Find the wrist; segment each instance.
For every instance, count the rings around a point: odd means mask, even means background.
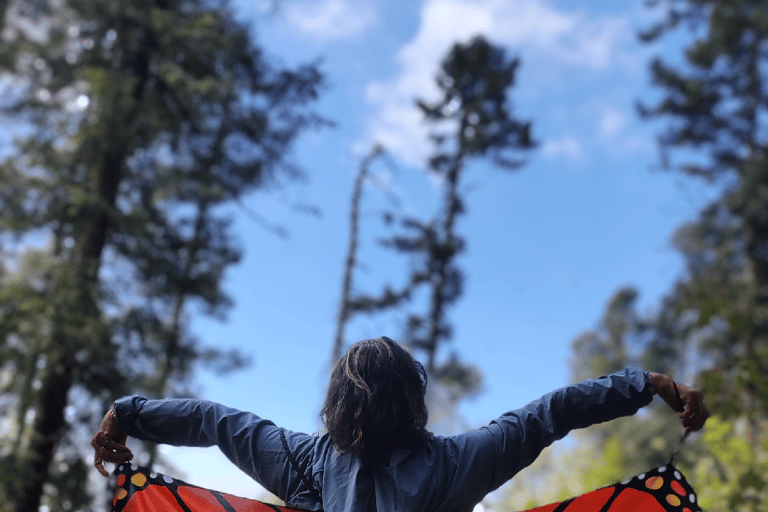
[[[663,374],[655,373],[649,373],[654,394],[658,394],[662,396],[669,386],[669,382],[671,379],[667,376]]]
[[[685,407],[685,403],[681,396],[681,392],[672,378],[664,374],[650,373],[654,393],[659,395],[671,408],[677,412],[683,411]],[[684,385],[683,389],[687,389]]]

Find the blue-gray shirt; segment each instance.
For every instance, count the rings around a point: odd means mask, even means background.
[[[633,369],[626,370],[559,389],[519,409],[508,412],[484,427],[451,437],[430,435],[426,445],[418,450],[397,450],[383,463],[365,464],[349,454],[339,455],[326,434],[306,434],[289,431],[253,414],[208,401],[195,399],[148,400],[138,396],[125,397],[115,402],[115,411],[121,427],[133,437],[164,444],[201,447],[216,445],[234,464],[291,507],[324,512],[468,512],[488,493],[497,488],[535,460],[542,450],[574,429],[633,414],[652,400],[653,390],[648,373]]]

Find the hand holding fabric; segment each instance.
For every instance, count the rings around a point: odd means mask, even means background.
[[[91,443],[96,451],[94,459],[94,464],[97,469],[103,476],[108,477],[109,473],[104,469],[104,462],[121,463],[129,461],[133,459],[133,453],[126,447],[127,434],[120,427],[112,407],[106,414],[102,422],[99,430],[93,438]]]
[[[702,393],[683,384],[675,383],[669,376],[662,374],[650,373],[655,392],[677,413],[685,429],[685,435],[701,429],[709,416],[709,412],[704,402]]]

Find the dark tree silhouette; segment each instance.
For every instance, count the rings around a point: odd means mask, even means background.
[[[89,509],[83,467],[89,466],[76,444],[79,424],[91,429],[108,402],[128,389],[154,395],[180,393],[196,362],[239,366],[244,358],[201,346],[187,327],[189,307],[196,306],[208,313],[221,316],[230,302],[221,285],[224,270],[239,260],[240,251],[219,208],[268,183],[278,183],[297,174],[284,158],[298,132],[322,122],[303,107],[316,96],[322,78],[314,66],[283,70],[270,65],[252,40],[248,28],[236,21],[225,1],[182,0],[79,0],[49,1],[7,3],[0,59],[2,116],[16,127],[16,147],[3,153],[0,165],[0,225],[4,253],[0,270],[0,413],[13,427],[0,434],[0,510],[37,512],[42,502],[52,511]]]

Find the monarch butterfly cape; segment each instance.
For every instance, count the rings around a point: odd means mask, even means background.
[[[695,492],[679,470],[670,463],[634,477],[626,481],[606,487],[560,502],[531,509],[525,512],[701,512]]]
[[[121,464],[114,472],[117,484],[112,508],[112,512],[304,512],[288,507],[280,507],[255,500],[243,498],[220,492],[202,488],[132,464]]]
[[[118,512],[300,512],[288,507],[280,507],[199,487],[129,464],[122,464],[115,471],[117,486],[112,511]],[[603,488],[560,502],[531,509],[525,512],[701,512],[695,493],[680,471],[670,463],[634,477],[627,481]]]

